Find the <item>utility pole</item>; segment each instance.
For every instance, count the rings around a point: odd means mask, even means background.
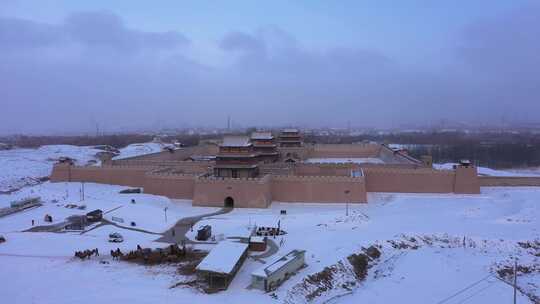
[[[513,297],[513,303],[516,304],[517,296],[517,259],[515,260],[514,271],[514,279],[513,286],[514,290]]]
[[[82,182],[81,185],[81,189],[82,201],[86,200],[85,199],[85,193],[84,182]]]
[[[345,190],[344,193],[345,193],[347,197],[346,204],[346,216],[350,215],[349,214],[349,195],[350,191],[349,190]]]
[[[166,207],[164,208],[165,222],[167,222],[167,211],[168,207]]]

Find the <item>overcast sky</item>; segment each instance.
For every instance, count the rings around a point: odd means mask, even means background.
[[[228,114],[237,124],[247,125],[268,125],[346,126],[348,121],[354,126],[393,127],[408,123],[428,124],[442,120],[465,122],[499,123],[503,120],[517,122],[540,122],[540,2],[515,0],[397,1],[177,1],[95,0],[91,1],[57,0],[0,0],[0,134],[19,133],[73,133],[94,131],[97,124],[107,132],[189,126],[226,126]]]

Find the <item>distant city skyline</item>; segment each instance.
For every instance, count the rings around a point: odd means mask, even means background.
[[[534,1],[456,1],[447,3],[426,1],[342,1],[338,2],[290,1],[255,2],[251,1],[214,2],[208,1],[161,1],[157,4],[129,1],[53,1],[0,0],[0,134],[57,134],[92,133],[96,126],[108,132],[196,126],[226,126],[229,114],[233,122],[246,126],[268,125],[347,126],[391,127],[406,124],[428,125],[441,120],[474,124],[510,122],[539,122],[540,103],[540,4]]]

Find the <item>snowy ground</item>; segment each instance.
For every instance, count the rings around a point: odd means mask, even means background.
[[[20,188],[28,184],[35,184],[39,178],[50,176],[53,164],[61,157],[70,157],[76,160],[77,165],[86,165],[90,160],[97,161],[95,154],[100,151],[91,147],[83,147],[67,145],[50,145],[44,146],[37,149],[17,149],[0,151],[0,167],[2,171],[0,175],[0,192],[7,191]]]
[[[230,213],[203,220],[196,227],[211,223],[214,233],[226,237],[244,235],[252,225],[277,225],[278,220],[287,234],[274,240],[283,244],[277,254],[284,254],[293,249],[305,249],[307,266],[276,290],[277,299],[257,290],[248,290],[251,272],[262,266],[260,262],[248,259],[227,291],[205,296],[190,288],[169,288],[173,283],[186,279],[176,273],[174,267],[158,266],[147,267],[113,261],[109,257],[101,256],[108,264],[101,264],[94,260],[81,262],[72,258],[73,251],[88,248],[99,248],[103,255],[113,248],[132,249],[138,244],[144,247],[159,247],[164,245],[154,241],[158,236],[125,230],[110,226],[103,226],[84,234],[74,233],[39,233],[19,232],[30,227],[31,218],[40,221],[45,213],[52,214],[56,222],[71,214],[86,212],[63,207],[65,203],[86,204],[89,211],[99,207],[105,211],[122,206],[106,216],[112,215],[137,222],[138,227],[155,232],[162,232],[180,218],[210,212],[217,209],[191,207],[190,201],[171,201],[163,197],[140,194],[118,194],[119,186],[85,184],[86,201],[80,202],[80,183],[43,184],[26,188],[14,194],[0,196],[0,203],[32,194],[41,195],[47,202],[44,206],[0,219],[0,233],[9,240],[0,245],[0,295],[14,303],[91,303],[119,300],[140,303],[181,300],[203,303],[234,302],[281,303],[287,299],[287,293],[307,275],[319,271],[370,244],[398,238],[402,235],[445,235],[490,241],[490,247],[476,249],[424,247],[414,251],[402,251],[383,250],[384,261],[375,268],[364,282],[347,295],[333,299],[331,303],[419,303],[436,303],[491,273],[494,263],[506,261],[518,252],[514,242],[540,238],[539,207],[540,188],[483,188],[481,195],[383,194],[370,194],[369,204],[349,205],[349,216],[345,216],[346,205],[275,203],[268,209],[235,209]],[[476,289],[469,294],[471,303],[509,303],[513,291],[502,282],[489,279]],[[126,241],[118,245],[107,242],[107,234],[115,231],[122,233]],[[538,273],[526,280],[538,283]],[[374,270],[380,268],[384,275],[374,276]],[[17,292],[32,285],[32,292]],[[458,303],[466,298],[464,296],[447,303]],[[528,303],[525,297],[519,295],[519,303]],[[531,264],[539,261],[523,256]],[[166,223],[164,217],[164,207],[168,207]],[[279,215],[282,209],[288,210],[286,215]],[[136,198],[136,204],[130,204],[131,198]]]
[[[0,175],[0,193],[13,191],[22,187],[39,183],[39,179],[50,176],[53,165],[61,157],[69,157],[75,159],[77,165],[99,164],[100,160],[96,158],[96,153],[103,151],[89,146],[55,145],[47,145],[36,149],[20,149],[4,150],[0,151],[0,167],[2,171]],[[151,142],[147,143],[131,144],[124,148],[120,149],[120,154],[114,159],[137,156],[161,151],[161,144]]]
[[[149,142],[147,143],[141,143],[131,144],[119,150],[121,154],[113,158],[115,159],[120,159],[138,156],[146,154],[155,153],[162,151],[163,144],[154,142]]]
[[[293,249],[306,249],[306,267],[278,288],[274,297],[257,290],[249,290],[250,273],[264,265],[253,258],[246,261],[227,291],[208,296],[188,287],[168,288],[173,284],[188,279],[177,273],[174,266],[142,266],[114,261],[108,256],[109,250],[119,247],[123,251],[133,249],[138,245],[145,247],[162,247],[166,245],[155,241],[160,235],[132,231],[109,225],[102,226],[83,234],[75,232],[53,233],[21,232],[31,227],[32,218],[41,226],[44,214],[51,214],[56,224],[72,214],[82,214],[98,208],[106,212],[106,219],[122,218],[126,227],[133,220],[139,228],[154,233],[164,232],[180,218],[214,212],[217,208],[192,207],[190,200],[170,200],[164,197],[142,194],[118,194],[125,187],[85,183],[83,202],[80,183],[46,183],[25,187],[9,195],[0,195],[0,207],[8,206],[10,201],[25,197],[39,195],[45,201],[44,206],[0,218],[0,232],[8,241],[0,245],[0,297],[8,303],[98,303],[116,301],[133,303],[176,302],[221,303],[302,303],[302,298],[291,297],[291,291],[296,289],[306,276],[317,272],[372,244],[385,244],[380,262],[371,269],[366,280],[347,292],[337,289],[316,299],[312,303],[399,303],[437,303],[494,272],[495,265],[508,263],[512,256],[529,265],[540,265],[539,258],[516,245],[519,241],[540,240],[540,188],[529,187],[511,188],[482,188],[482,195],[424,194],[393,194],[369,193],[368,204],[349,204],[349,216],[345,215],[347,206],[342,204],[315,204],[273,203],[269,209],[236,209],[231,212],[202,220],[194,228],[207,224],[212,225],[213,233],[221,238],[247,235],[254,226],[277,226],[278,220],[287,234],[274,240],[280,247],[278,255],[283,255]],[[49,146],[34,150],[20,149],[0,152],[0,185],[11,186],[21,178],[48,176],[53,162],[49,158],[71,156],[85,163],[97,152],[87,147]],[[513,290],[507,285],[490,277],[465,292],[443,303],[510,303]],[[397,250],[387,245],[387,240],[401,239],[403,234],[410,236],[446,236],[459,239],[465,237],[479,245],[471,248],[455,247],[423,246],[416,250]],[[519,276],[518,285],[539,295],[540,273]],[[74,250],[99,248],[102,257],[83,262],[72,258]],[[106,240],[110,232],[120,232],[125,240],[122,244],[110,243]],[[133,145],[122,152],[124,156],[153,151]],[[66,204],[86,205],[86,210],[65,208]],[[518,294],[518,303],[531,303],[523,295]],[[209,250],[213,245],[195,245]],[[279,210],[287,210],[287,215],[281,215]],[[188,232],[188,237],[193,238],[195,232]]]
[[[493,176],[499,176],[506,177],[519,176],[536,177],[540,176],[540,168],[521,169],[497,170],[485,167],[477,167],[478,171],[478,174],[482,175]],[[435,169],[444,170],[451,170],[456,163],[446,163],[444,164],[435,164],[433,165]]]

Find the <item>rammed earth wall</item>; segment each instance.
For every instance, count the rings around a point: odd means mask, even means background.
[[[381,149],[381,145],[376,144],[372,143],[367,143],[363,144],[317,144],[310,147],[307,157],[312,158],[364,158],[377,157]]]
[[[348,202],[355,203],[367,203],[367,197],[364,177],[326,176],[272,176],[272,200],[286,202],[308,202],[331,203],[344,203]]]
[[[269,174],[261,178],[206,178],[200,177],[195,180],[193,202],[193,206],[211,206],[220,207],[224,206],[225,199],[229,197],[234,201],[234,207],[261,208],[265,208],[269,206],[272,201],[271,186],[271,179]]]
[[[79,167],[61,164],[55,165],[51,177],[51,182],[70,181],[80,182],[82,181],[140,187],[147,193],[182,199],[193,199],[193,204],[200,206],[223,206],[225,198],[231,197],[237,207],[265,208],[273,201],[298,202],[345,203],[343,202],[362,203],[367,202],[367,192],[443,193],[467,193],[472,194],[480,192],[480,182],[474,167],[458,167],[454,170],[436,170],[425,168],[411,169],[405,168],[363,167],[364,176],[350,177],[350,170],[360,170],[359,165],[351,164],[332,165],[326,164],[299,164],[295,167],[301,175],[266,175],[262,178],[242,179],[206,177],[202,174],[183,174],[162,172],[162,167],[148,166],[119,166]],[[482,185],[535,185],[540,182],[536,179],[527,178],[521,179],[482,179]]]
[[[454,170],[436,170],[427,168],[411,169],[379,168],[362,168],[366,178],[366,190],[369,192],[387,192],[410,193],[453,193],[476,194],[480,193],[480,186],[477,175],[477,171],[475,167],[458,167]]]
[[[152,173],[147,173],[145,176],[144,192],[146,193],[165,196],[170,198],[181,199],[192,199],[194,195],[194,186],[195,176],[186,174],[174,174]]]
[[[509,177],[487,176],[479,176],[479,182],[481,186],[540,186],[540,177]]]
[[[72,166],[65,164],[58,164],[53,167],[53,170],[50,178],[51,182],[61,182],[65,181],[74,182],[89,182],[137,187],[144,187],[146,180],[145,173],[156,168],[147,166],[96,166],[84,167]]]

